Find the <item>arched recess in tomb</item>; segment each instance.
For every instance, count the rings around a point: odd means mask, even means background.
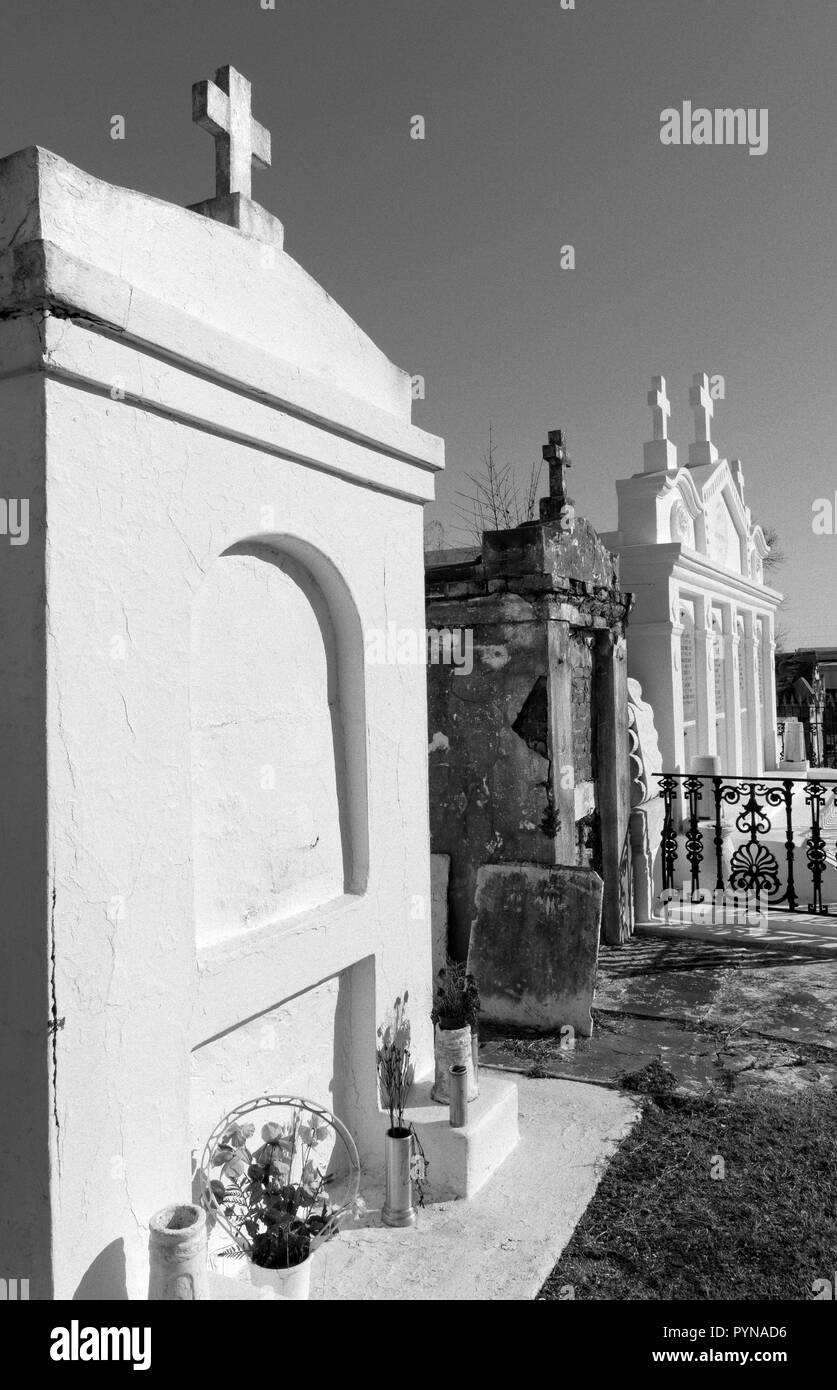
[[[368,865],[364,674],[361,622],[345,581],[330,561],[308,543],[286,536],[261,537],[235,544],[214,560],[194,598],[191,628],[190,673],[191,766],[195,925],[198,944],[206,944],[317,908],[345,894],[365,891]]]

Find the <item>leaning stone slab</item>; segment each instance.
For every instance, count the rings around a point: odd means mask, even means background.
[[[527,864],[483,865],[477,875],[476,914],[471,929],[468,968],[477,977],[483,1005],[481,1018],[550,1032],[569,1025],[578,1036],[592,1035],[591,1009],[595,983],[602,908],[603,885],[600,876],[590,869],[560,866],[544,867]]]
[[[449,951],[448,926],[448,893],[450,873],[450,854],[430,854],[431,880],[431,921],[433,978],[435,983],[438,972],[446,963]]]

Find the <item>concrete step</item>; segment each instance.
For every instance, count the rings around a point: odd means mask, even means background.
[[[633,1099],[599,1085],[517,1077],[520,1139],[516,1149],[471,1200],[439,1201],[435,1192],[411,1229],[388,1229],[379,1223],[383,1192],[364,1181],[361,1192],[369,1205],[364,1226],[345,1232],[316,1252],[311,1284],[311,1300],[468,1301],[534,1299],[560,1255],[597,1188],[607,1160],[639,1115]]]
[[[519,1110],[519,1144],[470,1200],[440,1200],[432,1168],[430,1197],[413,1227],[394,1229],[381,1225],[383,1192],[379,1175],[364,1173],[360,1191],[368,1207],[358,1224],[317,1250],[312,1261],[310,1297],[314,1301],[513,1301],[534,1299],[557,1261],[596,1190],[610,1156],[638,1118],[639,1110],[632,1098],[601,1086],[519,1076],[511,1084]],[[211,1296],[216,1299],[255,1299],[259,1293],[250,1286],[212,1275]],[[480,1086],[485,1079],[487,1114],[499,1105],[510,1077],[481,1069]],[[439,1135],[443,1121],[430,1118],[423,1122]]]
[[[448,1107],[430,1099],[432,1078],[415,1084],[411,1093],[414,1102],[405,1113],[405,1121],[414,1125],[429,1165],[429,1178],[436,1200],[474,1196],[512,1152],[518,1143],[518,1088],[511,1079],[483,1070],[480,1074],[480,1095],[468,1105],[468,1124],[461,1129],[450,1128]]]

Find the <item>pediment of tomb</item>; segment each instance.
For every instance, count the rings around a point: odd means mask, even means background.
[[[313,417],[336,416],[347,431],[387,441],[410,457],[421,453],[430,437],[410,425],[411,377],[392,363],[340,306],[284,249],[189,209],[99,180],[45,149],[31,146],[0,160],[0,311],[16,313],[42,307],[63,318],[76,318],[129,341],[148,344],[172,361],[184,360],[211,375],[225,373],[258,395],[278,397]]]
[[[769,552],[761,526],[754,522],[742,496],[742,483],[727,460],[723,459],[712,464],[679,468],[675,471],[637,474],[617,483],[619,502],[619,531],[605,536],[606,543],[619,546],[678,543],[725,569],[741,574],[758,583],[763,582],[763,562]]]
[[[643,445],[644,470],[617,482],[618,508],[618,530],[602,535],[605,544],[620,554],[628,549],[678,545],[727,573],[738,574],[753,583],[764,585],[764,562],[770,551],[762,527],[755,522],[745,500],[745,480],[740,459],[722,459],[711,437],[715,400],[707,373],[696,373],[688,396],[694,416],[694,442],[688,446],[688,464],[678,466],[678,448],[669,437],[671,406],[664,376],[655,376],[647,399],[652,411],[653,438]]]

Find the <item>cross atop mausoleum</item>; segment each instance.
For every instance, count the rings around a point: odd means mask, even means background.
[[[194,83],[192,90],[192,117],[194,122],[211,133],[215,141],[216,187],[215,197],[192,206],[192,210],[264,240],[282,246],[282,224],[252,200],[252,169],[267,169],[271,163],[271,137],[269,131],[251,116],[251,83],[232,66],[226,65],[215,72],[214,79]]]
[[[192,90],[193,121],[214,135],[216,162],[216,196],[220,197],[235,193],[251,198],[251,168],[265,169],[271,164],[271,135],[251,114],[251,83],[233,67],[227,65],[217,70],[214,79],[194,83]]]
[[[653,376],[652,381],[652,388],[647,397],[648,404],[652,407],[653,435],[653,440],[664,440],[668,438],[668,424],[671,414],[671,405],[667,395],[666,382],[664,376]]]
[[[668,424],[671,414],[671,406],[667,393],[666,380],[663,375],[652,376],[652,389],[647,395],[648,405],[652,408],[653,438],[644,445],[644,472],[673,471],[677,465],[677,449],[668,437]]]
[[[562,505],[573,502],[567,494],[566,485],[567,485],[566,470],[572,467],[571,458],[567,449],[563,430],[557,429],[548,432],[548,443],[542,448],[543,460],[549,464],[549,497]]]
[[[548,431],[548,442],[542,449],[543,460],[549,464],[549,496],[540,500],[540,520],[545,521],[558,520],[564,512],[565,518],[573,515],[573,499],[568,496],[566,472],[572,465],[563,430],[557,429]]]
[[[714,413],[714,403],[709,390],[709,380],[706,373],[698,373],[694,375],[689,399],[695,416],[695,443],[689,446],[689,465],[711,464],[718,460],[718,451],[711,439],[711,423]]]

